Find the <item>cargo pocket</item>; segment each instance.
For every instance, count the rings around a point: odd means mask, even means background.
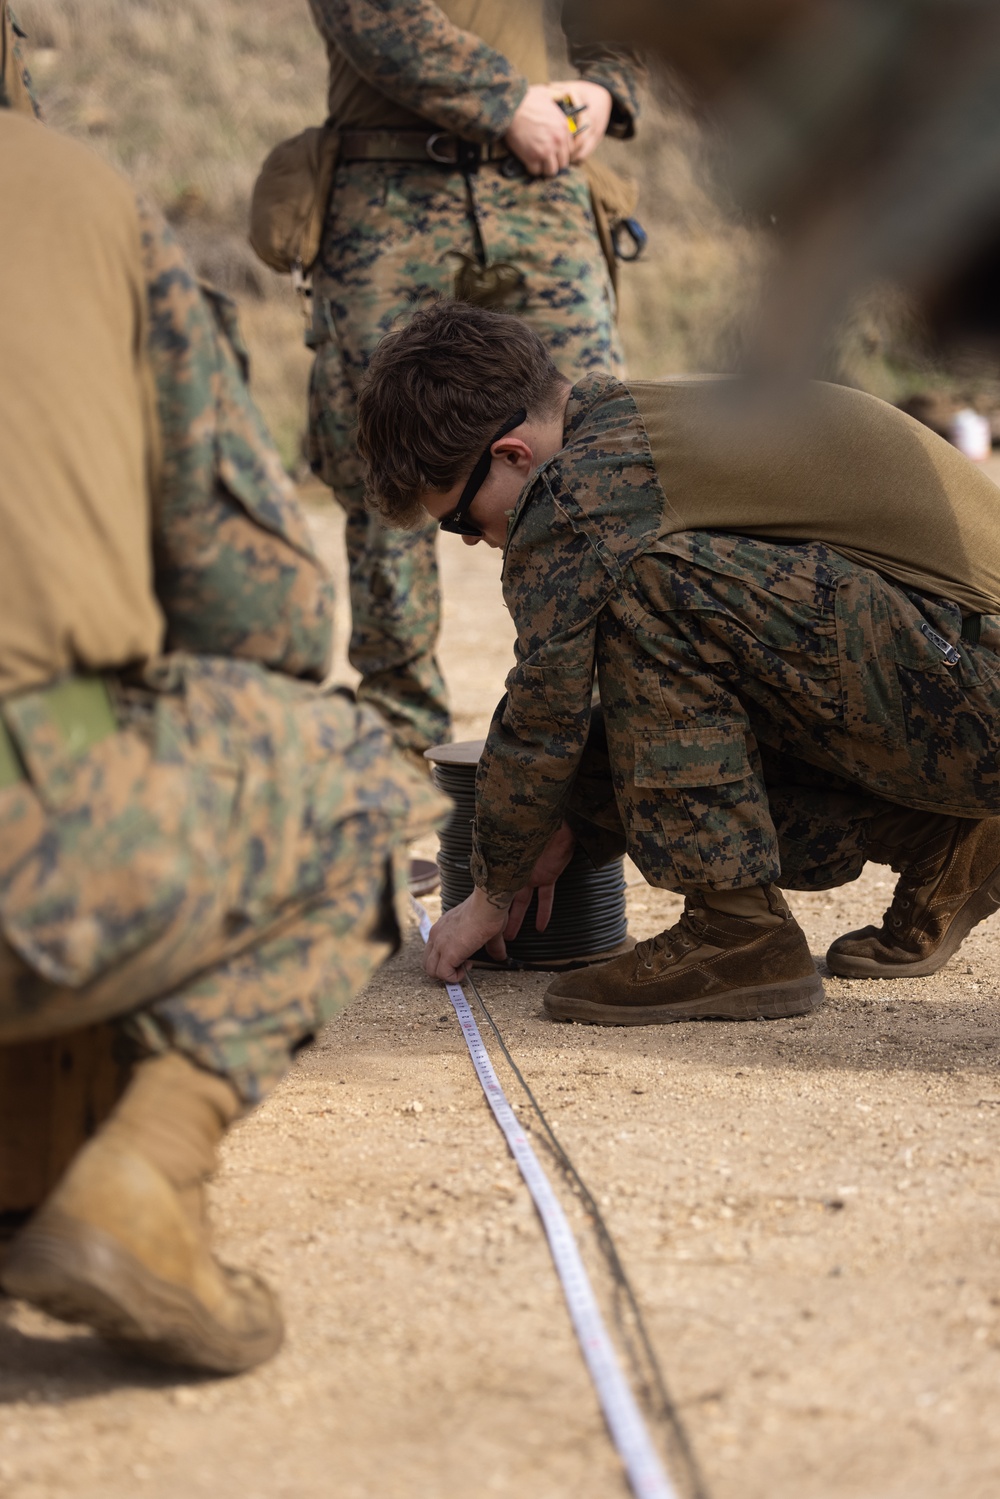
[[[539,730],[545,728],[551,721],[545,690],[545,675],[542,668],[519,665],[509,674],[507,681],[507,704],[504,716],[508,726],[519,739],[529,742],[535,738]]]
[[[189,775],[173,767],[152,764],[148,745],[136,734],[124,731],[101,742],[78,760],[70,777],[63,776],[58,805],[38,818],[39,802],[26,782],[4,794],[0,807],[0,932],[30,967],[52,983],[78,988],[103,974],[165,932],[196,885],[192,839],[196,800]],[[29,810],[37,820],[33,837],[17,846],[18,824]],[[208,891],[216,884],[217,871],[200,869],[197,876]]]
[[[895,754],[904,751],[910,736],[910,720],[918,702],[930,711],[930,716],[944,722],[946,713],[960,710],[966,683],[976,679],[969,667],[969,656],[960,638],[961,614],[957,605],[929,603],[930,619],[900,589],[885,582],[876,574],[858,569],[843,579],[838,592],[838,644],[843,684],[844,726],[849,737]]]
[[[715,725],[694,725],[672,730],[646,733],[637,741],[635,751],[635,784],[642,787],[673,789],[722,785],[745,779],[752,773],[747,752],[745,727],[740,721]]]
[[[645,732],[635,742],[633,784],[624,789],[630,853],[650,882],[679,890],[708,886],[723,888],[777,877],[776,843],[762,786],[749,759],[745,723],[732,721]]]
[[[591,713],[592,681],[581,681],[578,663],[562,672],[557,665],[542,667],[521,663],[510,672],[506,684],[508,696],[505,718],[508,725],[520,739],[531,742],[555,732],[583,735]]]

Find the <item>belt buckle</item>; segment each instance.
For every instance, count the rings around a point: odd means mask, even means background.
[[[426,154],[433,163],[457,167],[459,154],[457,137],[448,132],[436,132],[428,137],[425,143]],[[453,154],[449,156],[437,154],[439,142],[448,142],[452,144]]]
[[[428,157],[435,163],[454,167],[461,171],[471,173],[477,171],[484,157],[483,148],[478,144],[446,132],[437,132],[428,137],[425,146]],[[446,156],[437,154],[440,142],[450,142],[454,154]]]

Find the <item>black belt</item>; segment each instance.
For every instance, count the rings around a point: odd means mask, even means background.
[[[965,642],[973,645],[979,645],[981,637],[982,616],[979,612],[974,614],[963,615],[960,638]]]
[[[503,161],[512,158],[512,153],[499,141],[483,143],[469,141],[456,135],[440,131],[430,132],[396,129],[345,130],[340,138],[339,159],[346,162],[361,161],[400,161],[432,163],[465,171],[474,170],[486,163]]]

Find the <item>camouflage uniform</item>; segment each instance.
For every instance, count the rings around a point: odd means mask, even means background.
[[[20,112],[40,117],[40,110],[33,89],[31,77],[22,53],[21,42],[25,35],[14,13],[5,0],[0,0],[0,108],[6,103]]]
[[[166,654],[105,677],[115,716],[81,753],[45,686],[4,697],[0,717],[24,771],[0,795],[0,1043],[38,1038],[122,1015],[153,1051],[174,1048],[227,1077],[247,1104],[259,1100],[282,1075],[294,1050],[357,991],[399,939],[393,908],[395,850],[438,817],[443,801],[399,756],[374,713],[300,678],[322,679],[329,661],[332,598],[292,490],[247,391],[244,360],[228,303],[199,289],[168,229],[142,206],[138,210],[148,309],[147,348],[160,450],[153,488],[154,585],[166,622]]]
[[[504,556],[503,595],[518,628],[517,661],[492,724],[477,784],[475,880],[493,894],[517,890],[563,815],[598,862],[626,846],[650,884],[677,891],[724,890],[775,882],[790,888],[824,889],[855,878],[862,870],[871,819],[890,804],[978,819],[1000,811],[1000,614],[977,616],[978,643],[965,639],[960,606],[901,587],[821,542],[792,544],[712,531],[662,532],[666,501],[637,408],[619,382],[591,378],[575,386],[567,413],[567,447],[528,484],[512,519]],[[594,733],[591,702],[596,673],[604,719]]]
[[[621,367],[611,283],[598,241],[586,179],[575,167],[553,179],[533,179],[512,159],[484,164],[468,179],[457,168],[396,161],[341,161],[336,171],[319,260],[313,272],[315,362],[310,390],[309,451],[311,465],[346,509],[353,625],[349,659],[362,675],[359,697],[380,707],[404,746],[419,750],[449,737],[446,691],[435,656],[440,606],[433,524],[406,532],[387,528],[365,510],[363,477],[355,439],[357,390],[370,354],[384,333],[431,300],[456,294],[456,274],[478,259],[515,266],[524,279],[502,304],[535,326],[561,369],[573,378],[586,371]],[[431,0],[401,0],[390,9],[371,0],[311,0],[313,15],[335,62],[345,56],[367,83],[384,94],[387,108],[405,107],[413,126],[444,130],[476,143],[501,140],[525,92],[528,82],[497,49],[453,24]],[[630,136],[637,111],[636,67],[619,53],[578,49],[572,54],[584,76],[609,88],[615,101],[610,134]],[[354,119],[336,114],[337,127],[351,128]],[[469,209],[474,194],[479,236]]]

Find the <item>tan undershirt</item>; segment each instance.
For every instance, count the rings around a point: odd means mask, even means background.
[[[162,619],[152,588],[149,468],[155,431],[146,354],[146,297],[135,199],[129,187],[89,150],[6,108],[0,111],[0,459],[0,696],[41,684],[66,671],[107,669],[154,655],[161,645]]]
[[[761,395],[741,400],[738,381],[690,380],[627,383],[646,429],[667,505],[662,535],[705,529],[794,541],[823,541],[845,556],[923,594],[952,600],[971,612],[1000,613],[1000,490],[972,463],[926,427],[874,397],[839,385],[814,383],[779,402]]]

